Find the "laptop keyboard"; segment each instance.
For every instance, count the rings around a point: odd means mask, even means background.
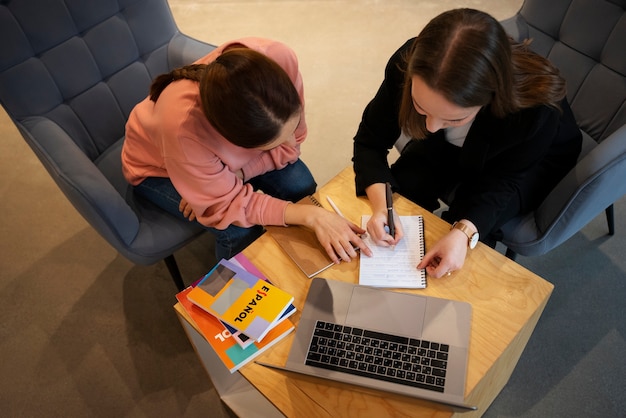
[[[317,321],[307,355],[306,365],[382,380],[439,392],[444,391],[449,345],[429,341],[415,339],[321,321]]]

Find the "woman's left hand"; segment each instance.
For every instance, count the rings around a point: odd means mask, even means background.
[[[434,278],[439,278],[443,276],[448,275],[459,269],[463,266],[467,252],[468,246],[468,238],[461,230],[453,229],[438,241],[426,254],[417,267],[419,270],[425,268],[428,275]]]
[[[185,199],[181,198],[181,200],[179,204],[179,211],[183,213],[184,217],[188,219],[190,221],[194,221],[196,218],[195,214],[193,210],[189,204]]]

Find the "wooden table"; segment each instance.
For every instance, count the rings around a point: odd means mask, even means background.
[[[548,300],[553,288],[551,284],[490,248],[480,243],[475,249],[469,252],[464,267],[450,276],[439,279],[429,279],[427,288],[412,292],[443,298],[466,301],[473,305],[473,313],[466,387],[466,397],[469,403],[479,406],[477,411],[457,414],[464,417],[481,416],[506,384]],[[176,307],[182,322],[223,400],[240,416],[260,416],[279,415],[277,410],[289,417],[330,417],[415,416],[444,417],[455,416],[455,412],[439,404],[270,369],[256,364],[245,365],[238,373],[230,375],[216,358],[211,358],[211,349],[184,319],[183,313]],[[275,285],[294,295],[296,308],[301,311],[310,283],[268,234],[264,234],[243,252]],[[355,198],[353,168],[346,168],[317,192],[316,198],[331,211],[325,196],[330,196],[347,218],[360,225],[361,215],[372,213],[366,198]],[[395,208],[400,215],[424,215],[426,247],[431,246],[450,229],[450,224],[397,195],[393,197]],[[358,260],[333,267],[321,273],[322,277],[354,283],[358,282]],[[262,356],[264,362],[284,364],[293,338],[294,333]],[[295,324],[300,318],[297,312],[293,318]]]

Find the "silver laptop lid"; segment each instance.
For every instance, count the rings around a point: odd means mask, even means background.
[[[476,409],[464,403],[464,397],[471,316],[471,307],[468,303],[361,286],[344,282],[319,278],[314,278],[311,284],[286,365],[283,369],[300,373],[434,401],[467,409]],[[423,340],[425,339],[451,345],[444,393],[437,393],[427,390],[331,370],[327,370],[305,365],[308,349],[316,323],[319,320]]]

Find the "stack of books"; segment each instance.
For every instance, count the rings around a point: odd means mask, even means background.
[[[177,299],[188,314],[194,325],[209,343],[229,370],[233,373],[282,339],[294,329],[293,323],[288,319],[295,311],[292,295],[271,284],[265,276],[241,253],[229,260],[221,260],[212,270],[196,283],[176,295]]]

